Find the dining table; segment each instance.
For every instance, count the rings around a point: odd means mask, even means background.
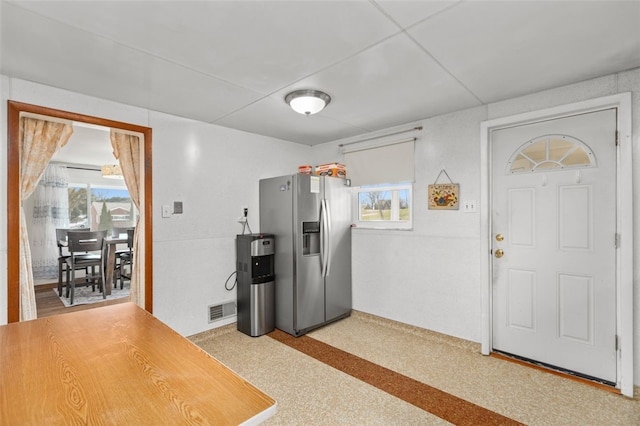
[[[105,237],[104,242],[105,249],[103,253],[104,259],[103,263],[104,283],[111,283],[108,285],[104,285],[104,295],[108,297],[111,293],[115,272],[117,244],[127,244],[128,240],[127,234],[119,234],[121,235]],[[57,241],[58,247],[68,247],[68,243],[66,239]]]
[[[0,326],[0,425],[52,425],[75,424],[111,425],[256,425],[273,416],[277,410],[276,401],[148,312],[131,302],[123,303]]]

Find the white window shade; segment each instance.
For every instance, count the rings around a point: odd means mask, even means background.
[[[344,161],[347,167],[347,175],[351,180],[353,186],[384,184],[389,184],[414,181],[414,148],[415,138],[404,141],[373,147],[344,149]]]

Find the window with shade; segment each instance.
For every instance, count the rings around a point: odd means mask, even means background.
[[[354,193],[354,222],[358,228],[381,229],[412,229],[412,203],[414,172],[414,148],[415,138],[402,141],[364,147],[355,144],[343,148],[344,160],[347,166]]]

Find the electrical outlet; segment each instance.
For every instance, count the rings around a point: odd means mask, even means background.
[[[463,202],[463,212],[476,212],[477,210],[476,204],[476,200],[469,200]]]

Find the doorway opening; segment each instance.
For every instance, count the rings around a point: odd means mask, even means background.
[[[16,322],[20,320],[20,208],[21,204],[20,189],[20,150],[19,131],[21,114],[25,113],[100,126],[141,134],[142,177],[140,185],[140,212],[142,219],[139,225],[141,246],[140,264],[141,278],[140,286],[145,288],[141,291],[141,302],[147,311],[152,312],[153,303],[152,290],[152,130],[148,127],[44,107],[17,102],[9,101],[7,126],[8,130],[7,179],[7,241],[8,245],[7,260],[7,322]]]

